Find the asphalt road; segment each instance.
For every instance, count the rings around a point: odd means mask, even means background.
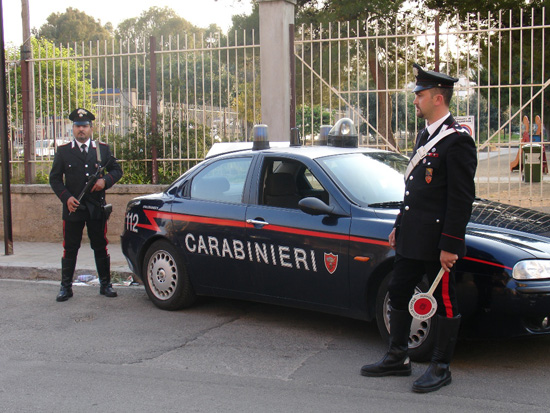
[[[120,287],[118,298],[111,299],[98,295],[97,287],[74,286],[75,296],[65,304],[55,302],[58,283],[1,279],[0,287],[0,412],[345,412],[547,412],[550,405],[550,338],[489,341],[460,341],[452,368],[454,383],[437,392],[423,395],[412,393],[410,389],[415,378],[423,373],[426,365],[414,364],[412,377],[365,378],[359,375],[361,364],[378,360],[385,350],[374,324],[298,310],[220,299],[206,299],[192,309],[176,312],[162,311],[153,306],[142,287]]]

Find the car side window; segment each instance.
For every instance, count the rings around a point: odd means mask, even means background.
[[[295,160],[281,159],[268,159],[265,164],[264,171],[262,178],[262,188],[261,203],[265,205],[284,208],[299,209],[298,203],[302,198],[312,196],[317,197],[328,203],[329,196],[320,183],[305,165]]]
[[[190,198],[195,199],[232,203],[241,203],[243,195],[245,182],[252,159],[248,157],[225,159],[213,163],[209,165],[197,174],[193,179],[191,185]]]

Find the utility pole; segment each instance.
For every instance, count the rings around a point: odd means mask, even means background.
[[[22,0],[22,6],[23,44],[21,48],[21,61],[23,120],[24,146],[25,184],[32,184],[35,179],[35,165],[32,161],[35,156],[35,112],[34,89],[34,69],[33,62],[30,61],[32,57],[31,44],[30,21],[29,0]]]
[[[7,116],[7,101],[5,67],[5,56],[2,0],[0,0],[0,131],[2,172],[2,185],[4,236],[5,255],[13,255],[13,249],[12,218],[11,205],[10,173],[9,154],[9,150]]]

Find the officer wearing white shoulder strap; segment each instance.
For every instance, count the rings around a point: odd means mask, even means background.
[[[438,306],[432,329],[436,328],[435,343],[431,362],[425,374],[413,383],[413,391],[422,393],[435,391],[451,382],[450,362],[453,354],[460,324],[455,291],[455,264],[465,253],[465,233],[475,195],[474,177],[477,165],[476,149],[473,139],[457,123],[448,110],[456,78],[441,73],[425,70],[415,63],[412,68],[416,76],[415,99],[416,115],[426,120],[426,128],[419,133],[411,161],[406,173],[404,201],[389,238],[390,246],[396,250],[393,276],[388,287],[391,307],[390,322],[390,343],[388,351],[380,362],[363,366],[361,375],[374,377],[391,375],[408,376],[412,373],[408,353],[408,342],[412,318],[408,310],[408,305],[416,287],[425,274],[431,284],[442,267],[445,272],[434,293]]]

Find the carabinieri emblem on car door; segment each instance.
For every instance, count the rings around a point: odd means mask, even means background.
[[[332,274],[336,271],[338,264],[338,255],[336,255],[332,253],[324,253],[324,260],[325,266],[327,270],[330,274]]]

